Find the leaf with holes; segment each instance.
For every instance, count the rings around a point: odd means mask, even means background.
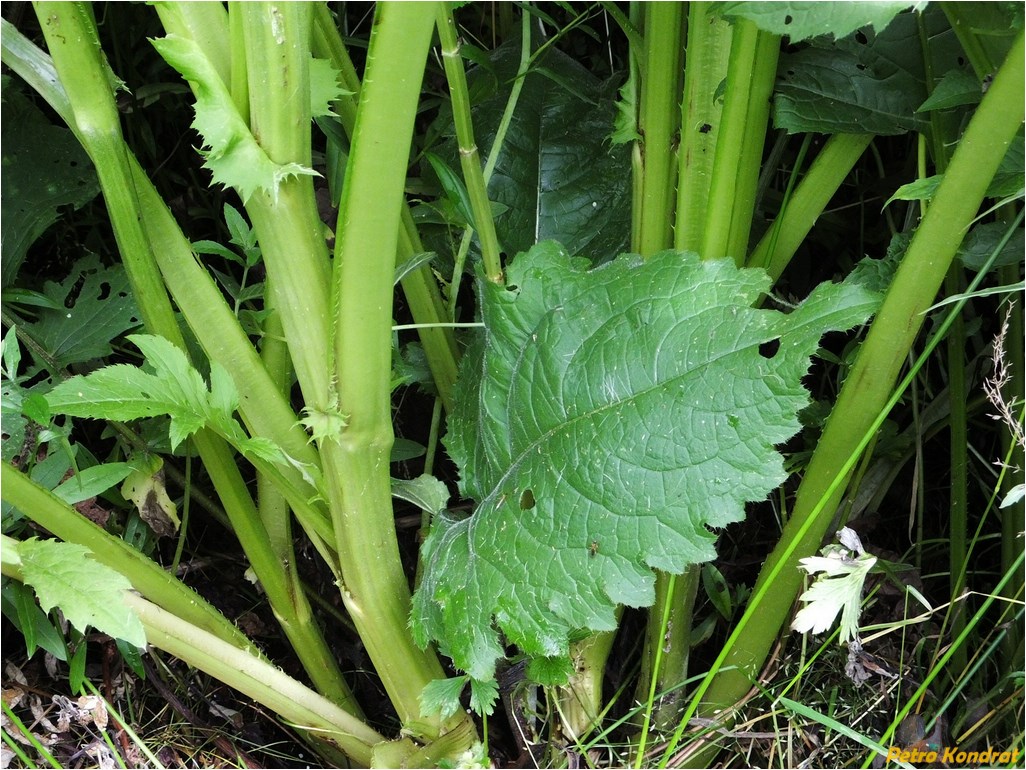
[[[489,680],[504,650],[497,629],[529,656],[554,663],[568,655],[568,640],[575,631],[614,629],[616,605],[647,606],[654,602],[653,568],[679,574],[689,565],[714,558],[715,530],[743,518],[745,502],[762,499],[785,478],[782,459],[774,447],[799,431],[796,414],[810,399],[800,383],[824,332],[861,324],[877,305],[878,296],[852,283],[822,285],[791,314],[751,307],[770,284],[762,270],[738,270],[732,261],[702,261],[695,255],[664,251],[645,262],[630,254],[589,272],[587,260],[570,258],[557,243],[546,242],[519,256],[510,266],[505,288],[478,280],[485,332],[465,359],[446,446],[461,469],[461,491],[479,502],[472,517],[439,516],[423,549],[426,569],[414,602],[413,629],[420,645],[436,639],[458,666],[477,680]]]
[[[112,352],[111,341],[139,324],[139,314],[125,271],[121,265],[102,266],[95,254],[79,259],[72,268],[67,279],[61,283],[46,282],[43,293],[60,309],[40,308],[37,322],[24,326],[30,335],[52,359],[58,368],[107,356]]]

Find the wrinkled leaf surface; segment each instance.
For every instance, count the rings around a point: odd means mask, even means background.
[[[485,329],[482,341],[465,359],[446,446],[461,469],[462,493],[479,501],[472,518],[439,517],[425,545],[426,570],[414,606],[414,631],[421,644],[436,638],[458,666],[480,680],[490,679],[503,649],[496,627],[530,657],[566,657],[569,636],[578,629],[612,630],[616,605],[647,606],[653,602],[653,567],[673,573],[714,557],[715,530],[743,518],[744,502],[762,499],[786,477],[776,447],[800,429],[796,414],[809,401],[800,381],[824,331],[860,324],[872,311],[878,299],[858,286],[825,284],[790,315],[750,307],[770,284],[762,270],[738,270],[730,260],[702,262],[696,255],[664,252],[645,262],[630,254],[589,272],[587,260],[571,259],[558,244],[547,241],[512,261],[505,288],[480,280],[478,286]],[[760,346],[777,339],[777,351]]]

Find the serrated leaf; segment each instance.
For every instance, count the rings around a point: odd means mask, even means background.
[[[424,548],[425,575],[414,599],[413,630],[421,645],[435,638],[460,668],[478,680],[489,680],[504,649],[493,623],[529,657],[567,658],[570,633],[580,629],[612,630],[616,605],[647,606],[654,600],[652,568],[676,573],[714,556],[714,529],[742,519],[744,502],[761,499],[785,478],[782,459],[773,447],[800,430],[796,414],[809,400],[800,383],[823,332],[859,324],[874,310],[879,298],[854,285],[822,285],[790,315],[750,307],[770,284],[763,271],[737,269],[731,260],[701,261],[696,255],[664,252],[644,262],[631,254],[588,272],[586,260],[571,259],[557,243],[545,242],[511,262],[505,287],[478,280],[484,335],[464,361],[446,445],[461,471],[461,489],[479,502],[472,518],[439,515]],[[778,339],[779,351],[769,359],[759,353],[761,344]]]
[[[433,680],[424,687],[419,697],[421,713],[425,717],[437,714],[443,720],[447,719],[461,709],[460,698],[469,678],[465,675],[450,678],[438,679]]]
[[[141,319],[122,265],[102,266],[98,257],[90,255],[76,261],[63,283],[46,282],[43,292],[57,309],[45,308],[40,310],[37,321],[26,326],[26,330],[61,368],[112,354],[111,341],[119,337],[126,331],[139,325]]]
[[[327,59],[311,58],[309,74],[311,89],[311,117],[318,117],[334,115],[331,109],[331,103],[345,95],[351,96],[352,92],[343,89],[339,83],[339,73]]]
[[[845,36],[864,26],[871,26],[878,30],[884,29],[898,13],[915,4],[911,2],[825,2],[809,0],[793,2],[725,2],[712,4],[712,10],[728,18],[745,18],[755,23],[758,28],[781,36],[786,35],[794,42],[822,35]]]
[[[194,127],[203,137],[204,145],[209,148],[203,165],[212,172],[213,181],[237,189],[244,204],[256,190],[263,190],[276,199],[280,183],[292,175],[317,175],[315,171],[296,163],[278,164],[271,160],[260,146],[236,108],[230,94],[213,65],[194,41],[174,35],[150,41],[165,60],[191,83],[196,97]]]
[[[807,603],[796,615],[791,627],[794,631],[818,634],[830,629],[839,612],[841,616],[839,641],[843,644],[858,636],[858,624],[863,586],[870,571],[877,561],[876,557],[864,553],[854,558],[845,550],[836,546],[828,546],[822,550],[829,555],[800,559],[802,567],[810,574],[821,573],[809,589],[800,596],[800,601]]]
[[[254,452],[267,452],[266,448],[255,439],[248,439],[233,415],[238,399],[234,384],[223,368],[214,364],[211,369],[212,391],[208,391],[201,375],[189,362],[183,351],[164,338],[150,335],[129,335],[128,339],[142,351],[153,372],[122,364],[105,367],[85,376],[76,376],[59,384],[45,396],[51,411],[75,416],[124,421],[162,415],[170,416],[170,440],[172,449],[205,425],[211,426],[242,450],[251,445]]]
[[[498,688],[497,684],[494,680],[482,681],[470,678],[470,704],[471,708],[475,713],[480,714],[489,715],[493,713],[495,703],[498,697]]]
[[[25,582],[32,586],[44,611],[59,607],[72,625],[83,633],[89,625],[115,638],[122,639],[138,647],[145,647],[146,639],[142,623],[121,598],[122,592],[132,589],[128,579],[111,568],[92,559],[89,550],[79,545],[51,540],[38,540],[33,538],[18,545]]]

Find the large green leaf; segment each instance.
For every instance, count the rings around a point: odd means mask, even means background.
[[[539,240],[554,239],[563,242],[573,253],[587,252],[600,261],[612,258],[628,245],[631,186],[629,147],[612,145],[607,138],[613,129],[615,112],[613,86],[602,82],[570,57],[552,48],[527,76],[488,187],[489,199],[505,207],[494,223],[504,250],[511,255],[527,249]],[[500,88],[473,109],[476,140],[486,153],[490,150],[519,65],[520,45],[506,44],[493,52],[490,72],[481,67],[469,75],[473,91],[484,90],[483,82],[496,78]]]
[[[648,606],[654,600],[652,567],[678,574],[688,565],[714,558],[715,529],[742,519],[744,502],[762,499],[786,477],[775,446],[799,431],[797,412],[809,402],[800,381],[824,331],[848,328],[863,321],[875,308],[878,297],[855,285],[824,284],[790,314],[750,307],[770,285],[762,270],[738,270],[730,260],[702,262],[696,255],[664,252],[645,262],[630,254],[589,272],[587,260],[569,258],[559,245],[548,241],[519,256],[509,267],[506,287],[478,281],[485,332],[479,345],[466,356],[446,446],[461,469],[462,491],[479,502],[472,518],[439,517],[425,545],[426,570],[414,603],[414,632],[422,645],[435,638],[459,667],[478,679],[489,679],[504,649],[492,621],[526,654],[537,657],[566,656],[570,634],[579,629],[613,629],[615,605]],[[776,352],[762,345],[778,340]]]

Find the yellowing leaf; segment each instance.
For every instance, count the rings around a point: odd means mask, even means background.
[[[146,522],[158,537],[173,535],[179,530],[180,522],[175,505],[168,495],[164,483],[163,460],[159,457],[154,455],[140,468],[132,471],[126,479],[121,488],[122,495],[136,506],[141,518]]]

